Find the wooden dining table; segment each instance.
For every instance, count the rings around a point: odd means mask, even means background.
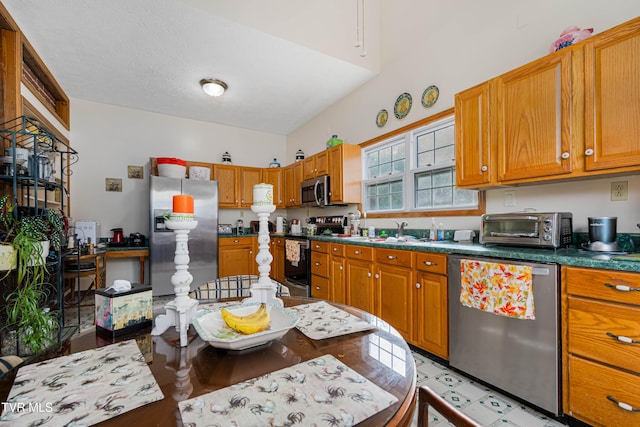
[[[410,348],[398,332],[379,318],[356,308],[341,304],[330,304],[369,322],[376,327],[370,330],[319,340],[310,339],[296,328],[292,328],[281,338],[259,347],[240,351],[231,351],[213,347],[199,337],[192,325],[189,330],[187,347],[179,347],[179,334],[172,328],[159,336],[151,336],[151,329],[146,329],[133,334],[115,338],[91,331],[76,335],[71,339],[66,352],[70,354],[126,340],[135,339],[164,395],[163,399],[132,410],[100,423],[101,426],[183,426],[178,405],[181,401],[199,396],[325,355],[331,355],[379,387],[395,396],[398,401],[362,422],[365,426],[406,426],[411,423],[416,403],[416,367]],[[321,300],[302,297],[282,297],[285,307],[316,302]],[[0,401],[6,400],[10,387],[6,378],[0,384]],[[306,419],[304,425],[310,425],[314,420]],[[316,425],[323,425],[320,419]]]

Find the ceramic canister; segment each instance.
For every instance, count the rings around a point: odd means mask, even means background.
[[[262,206],[269,205],[273,205],[273,185],[264,183],[255,184],[253,188],[253,204]]]

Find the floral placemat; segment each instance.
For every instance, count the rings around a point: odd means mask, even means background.
[[[207,426],[211,425],[230,426],[290,426],[295,424],[303,426],[321,425],[336,426],[349,426],[354,425],[389,407],[397,401],[396,397],[371,382],[329,354],[289,367],[191,399],[178,403],[183,424],[191,426]]]
[[[3,403],[3,412],[0,418],[0,426],[33,426],[40,425],[63,426],[86,426],[93,425],[144,405],[163,399],[164,396],[135,341],[131,340],[40,362],[19,368],[7,401]]]
[[[300,320],[297,325],[296,328],[311,339],[319,340],[371,329],[375,329],[374,325],[347,312],[331,305],[323,301],[321,302],[299,305],[287,308],[299,316]]]

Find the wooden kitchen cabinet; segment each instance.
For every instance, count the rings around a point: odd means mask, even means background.
[[[303,166],[302,165],[303,176],[303,180],[315,178],[315,177],[329,174],[328,157],[328,151],[326,150],[306,158],[302,160]]]
[[[348,144],[341,144],[328,150],[328,173],[330,177],[331,192],[330,199],[332,204],[362,203],[362,176],[361,169],[362,167],[361,150],[360,146]]]
[[[637,124],[640,111],[637,101],[640,97],[640,17],[632,20],[457,94],[456,98],[456,178],[458,186],[464,188],[486,188],[518,184],[531,184],[543,181],[559,181],[640,171],[640,128]]]
[[[250,236],[242,237],[219,238],[218,251],[218,276],[223,277],[237,275],[244,275],[257,274],[257,264],[255,260],[257,245],[257,238]]]
[[[584,42],[584,83],[585,105],[584,112],[585,134],[585,167],[587,171],[626,170],[637,170],[640,163],[640,127],[638,123],[640,112],[638,101],[640,97],[640,18],[591,37]]]
[[[345,268],[346,300],[347,304],[361,309],[373,314],[375,313],[375,287],[373,273],[374,268],[373,263],[373,248],[353,245],[345,245]]]
[[[246,208],[250,208],[253,203],[253,186],[261,182],[262,176],[262,168],[246,167],[240,167],[239,171],[240,175],[239,181],[240,183],[240,207]]]
[[[572,94],[572,65],[573,51],[569,50],[545,57],[498,77],[495,81],[495,96],[491,105],[492,133],[497,139],[498,173],[498,181],[502,183],[570,173],[572,169]]]
[[[331,296],[329,278],[329,256],[328,252],[329,244],[328,242],[313,241],[311,248],[311,262],[310,266],[311,274],[311,297],[327,300],[331,300]]]
[[[262,171],[262,182],[273,185],[273,204],[278,208],[282,208],[286,207],[284,195],[284,187],[283,168],[263,168]]]
[[[330,265],[329,270],[329,275],[331,300],[340,303],[346,304],[346,286],[345,253],[345,244],[330,243],[329,248],[329,253],[330,257],[329,261]]]
[[[562,267],[563,299],[562,323],[563,327],[563,381],[566,385],[563,396],[565,412],[575,418],[593,425],[640,425],[640,347],[638,343],[640,336],[640,274],[636,273],[575,267]]]
[[[285,207],[300,207],[301,203],[300,196],[300,184],[303,179],[303,161],[299,161],[285,167],[283,173],[284,187],[285,189],[284,193]]]
[[[284,269],[285,263],[285,241],[284,237],[272,237],[270,240],[270,249],[273,259],[271,265],[270,276],[272,279],[281,283],[284,283],[285,277]]]
[[[456,182],[459,187],[486,185],[495,180],[496,170],[495,161],[491,157],[493,150],[490,142],[489,126],[490,82],[486,82],[455,95],[455,119],[456,141]]]
[[[249,208],[253,203],[253,186],[261,182],[262,178],[262,168],[237,166],[225,164],[214,164],[213,170],[214,172],[214,179],[218,181],[218,204],[220,208]]]
[[[415,254],[411,251],[381,248],[375,248],[375,272],[374,276],[376,284],[376,310],[374,314],[393,327],[408,341],[412,341],[413,331],[413,297]]]
[[[411,342],[415,345],[447,360],[449,356],[448,343],[448,312],[447,267],[447,255],[434,253],[416,253],[416,279],[413,291],[414,322],[416,326]]]

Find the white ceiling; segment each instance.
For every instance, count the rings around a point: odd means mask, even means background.
[[[379,0],[367,0],[365,14],[366,57],[361,57],[362,49],[353,46],[357,36],[357,0],[78,0],[3,0],[4,5],[69,97],[277,134],[286,135],[373,77],[378,69]],[[230,88],[221,98],[205,96],[198,85],[201,78],[217,78],[226,82]]]

